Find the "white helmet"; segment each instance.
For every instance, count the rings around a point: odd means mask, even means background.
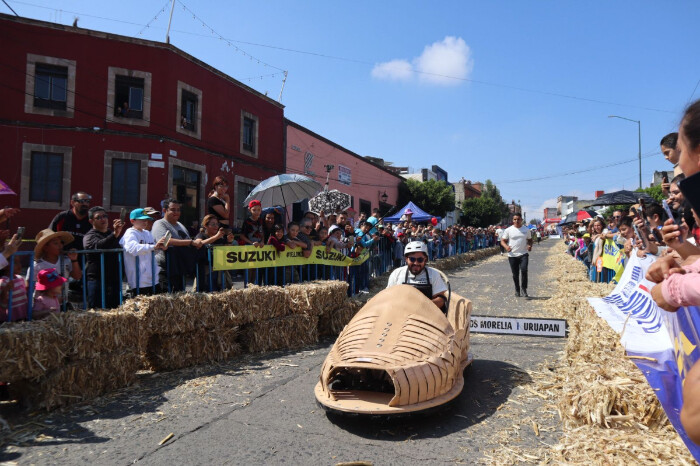
[[[405,247],[404,252],[404,256],[413,253],[417,252],[421,252],[428,256],[428,251],[427,246],[424,242],[420,241],[410,241]]]

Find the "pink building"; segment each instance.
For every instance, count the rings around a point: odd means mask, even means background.
[[[285,118],[286,128],[286,173],[307,175],[324,185],[326,178],[326,166],[331,165],[329,189],[335,189],[352,195],[353,207],[357,212],[366,212],[369,216],[373,208],[379,208],[382,213],[387,211],[397,203],[398,187],[403,178],[383,167],[373,164],[365,158]],[[301,215],[301,206],[296,206],[292,217],[297,218]]]

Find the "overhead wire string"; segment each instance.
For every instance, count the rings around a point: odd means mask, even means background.
[[[157,20],[160,15],[166,11],[167,7],[171,0],[166,0],[166,2],[164,5],[147,24],[143,26],[143,28],[136,34],[141,36],[143,32],[150,27],[151,24]]]
[[[60,12],[69,13],[74,15],[78,15],[82,17],[87,17],[120,23],[138,26],[143,26],[143,24],[139,23],[100,16],[68,10],[59,9],[31,3],[13,0],[13,3],[18,4],[35,7],[42,9],[51,10],[55,12]]]
[[[555,178],[589,172],[611,167],[639,161],[638,157],[628,160],[620,161],[594,167],[563,173],[549,175],[529,178],[512,180],[494,181],[494,184],[500,185],[544,180],[547,179]],[[659,155],[662,153],[657,151],[652,153],[648,153],[641,158],[644,159]]]
[[[276,69],[282,72],[287,71],[283,69],[265,62],[254,56],[248,53],[244,50],[232,44],[232,42],[224,37],[216,31],[203,20],[199,17],[180,0],[176,0],[183,8],[186,11],[193,16],[193,18],[200,22],[202,26],[206,28],[215,36],[220,40],[224,41],[230,46],[234,47],[235,50],[245,56],[252,60],[255,60],[259,64]]]
[[[280,68],[260,60],[233,44],[236,43],[250,45],[323,58],[373,66],[377,63],[375,62],[350,58],[272,45],[226,38],[217,32],[199,17],[181,1],[177,0],[180,5],[206,28],[210,30],[210,34],[203,34],[187,31],[171,29],[175,32],[209,38],[215,38],[224,42],[233,47],[242,54],[263,65],[284,71]],[[621,103],[563,93],[530,88],[481,80],[453,76],[417,70],[412,67],[411,71],[415,73],[495,87],[555,97],[600,104],[672,114],[677,114],[677,112],[665,109]],[[140,26],[142,24],[64,10],[60,10],[73,14]],[[57,9],[20,1],[13,2],[21,4],[57,11]],[[696,89],[700,83],[699,79]]]

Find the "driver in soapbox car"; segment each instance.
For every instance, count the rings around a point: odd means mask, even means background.
[[[427,245],[421,241],[412,241],[407,244],[404,251],[406,265],[395,269],[390,276],[387,284],[387,288],[402,284],[407,284],[413,286],[427,297],[439,308],[445,313],[447,313],[447,294],[448,288],[439,271],[430,267],[426,267],[428,259],[428,254]]]

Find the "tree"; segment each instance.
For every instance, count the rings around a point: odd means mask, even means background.
[[[500,222],[502,215],[501,203],[490,197],[482,197],[478,198],[471,198],[467,199],[462,202],[462,212],[461,223],[467,226],[482,227],[486,227]]]
[[[500,217],[495,223],[499,222],[503,219],[509,218],[510,212],[507,205],[503,199],[498,188],[496,186],[490,179],[487,179],[484,184],[484,188],[482,191],[482,197],[487,198],[493,199],[499,206],[500,213]]]
[[[653,198],[659,203],[665,198],[662,191],[661,184],[656,186],[651,186],[647,188],[637,189],[634,191],[638,192],[642,192],[647,194]]]
[[[455,209],[455,199],[454,190],[452,186],[443,181],[431,180],[422,182],[412,179],[408,179],[405,183],[406,192],[400,184],[399,189],[399,203],[401,207],[410,200],[429,214],[437,216],[444,217],[446,213]]]
[[[541,220],[537,218],[534,218],[529,221],[530,226],[531,225],[538,225],[541,221]]]

